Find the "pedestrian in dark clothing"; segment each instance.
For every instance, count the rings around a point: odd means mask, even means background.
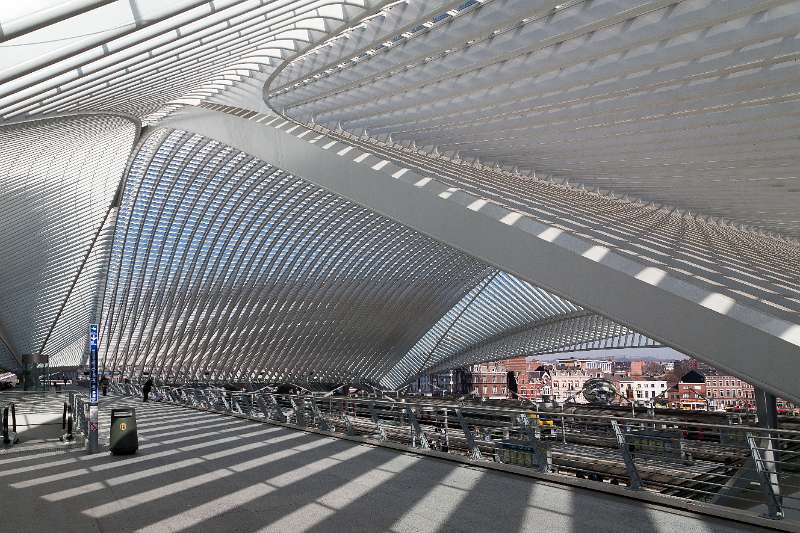
[[[100,385],[102,392],[103,397],[108,395],[109,380],[108,377],[104,375],[101,379],[100,381]]]
[[[146,402],[148,401],[148,398],[153,386],[153,383],[152,378],[148,378],[148,379],[145,383],[142,390],[143,394],[143,401]]]

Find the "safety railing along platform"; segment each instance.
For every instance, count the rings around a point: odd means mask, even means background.
[[[35,391],[5,391],[0,394],[0,454],[35,452],[46,450],[67,450],[82,446],[86,429],[86,405],[88,401],[86,395],[76,391],[64,391],[59,393]]]
[[[496,407],[462,402],[411,398],[357,397],[316,394],[278,394],[265,389],[254,392],[236,392],[217,388],[155,387],[150,399],[267,422],[283,424],[302,429],[468,462],[560,482],[617,493],[700,512],[757,519],[776,528],[800,531],[800,419],[776,430],[741,424],[713,424],[646,414],[631,416],[583,414],[548,409]],[[114,388],[116,393],[139,395],[137,387],[121,384]]]

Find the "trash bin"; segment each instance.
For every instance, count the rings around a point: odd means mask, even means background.
[[[136,452],[138,448],[138,438],[137,434],[135,408],[125,408],[123,409],[112,409],[111,414],[110,441],[110,452],[116,455],[132,454]]]

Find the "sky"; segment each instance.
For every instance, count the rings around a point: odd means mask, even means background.
[[[639,348],[583,351],[562,352],[534,357],[534,359],[545,361],[572,357],[584,359],[653,359],[669,361],[687,359],[687,356],[669,347],[660,347],[656,348]]]

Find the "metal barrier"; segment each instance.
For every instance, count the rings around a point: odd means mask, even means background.
[[[156,387],[159,401],[258,420],[285,424],[400,444],[414,448],[430,449],[471,458],[526,467],[539,472],[623,486],[636,491],[647,491],[682,499],[733,507],[776,519],[800,517],[800,425],[770,429],[749,425],[719,425],[654,416],[640,417],[595,415],[520,408],[494,407],[443,401],[314,395],[275,394],[266,391],[236,392],[216,388]]]
[[[73,394],[70,399],[71,406],[76,428],[83,436],[88,436],[88,418],[89,398],[84,394]]]
[[[85,418],[81,403],[89,399],[83,394],[73,391],[54,393],[12,390],[0,392],[0,429],[5,444],[16,443],[20,441],[33,442],[40,446],[46,445],[51,441],[59,440],[66,443],[74,444],[78,434],[86,432],[86,425],[82,423]],[[36,428],[43,428],[36,436],[30,431]],[[17,425],[22,429],[17,434]],[[53,429],[51,434],[47,425]],[[61,414],[61,420],[57,419]]]
[[[10,444],[15,444],[18,442],[17,433],[16,408],[16,404],[12,402],[2,408],[2,438],[3,444],[9,445]]]
[[[63,404],[62,425],[62,429],[65,433],[61,436],[61,440],[67,442],[74,440],[73,430],[74,416],[74,408],[71,402],[68,401]]]

